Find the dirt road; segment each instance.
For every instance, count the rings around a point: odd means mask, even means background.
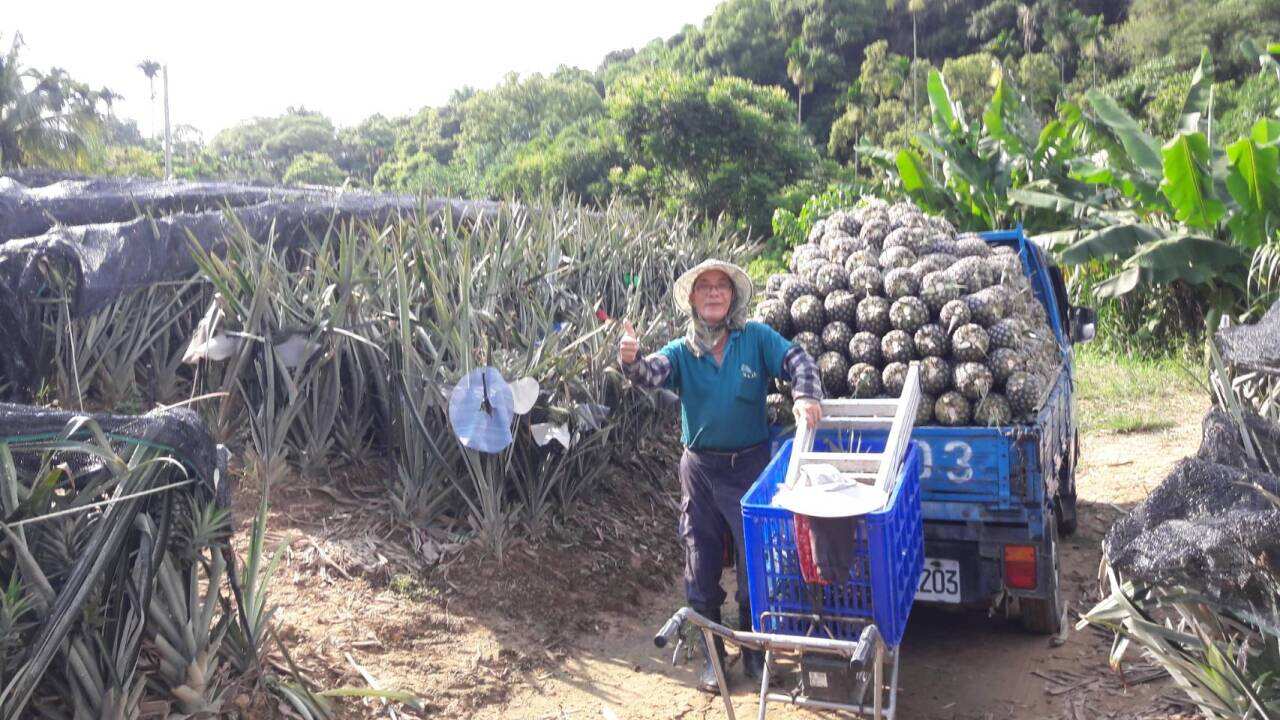
[[[1092,630],[1070,631],[1064,644],[1024,633],[1013,622],[979,613],[956,614],[927,608],[913,610],[901,657],[900,719],[1167,717],[1175,712],[1167,698],[1177,696],[1166,679],[1145,680],[1155,674],[1132,655],[1125,676],[1136,685],[1126,688],[1118,675],[1107,670],[1109,639]],[[649,637],[682,601],[675,583],[668,591],[648,598],[635,613],[612,616],[600,624],[600,631],[573,644],[559,668],[530,675],[527,687],[517,689],[506,703],[477,712],[477,718],[723,718],[720,700],[691,690],[695,666],[670,667],[670,651],[656,651]],[[1183,414],[1174,427],[1153,434],[1101,434],[1086,438],[1078,482],[1081,511],[1081,530],[1062,544],[1062,580],[1073,615],[1096,602],[1100,540],[1116,515],[1146,495],[1177,460],[1193,452],[1198,444],[1201,407]],[[734,704],[740,717],[755,717],[755,692],[741,678],[735,664]],[[776,705],[769,717],[821,717],[813,713]]]

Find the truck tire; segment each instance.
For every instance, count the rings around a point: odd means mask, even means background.
[[[1059,579],[1059,562],[1056,514],[1051,512],[1046,515],[1047,524],[1045,530],[1046,541],[1049,545],[1049,555],[1052,561],[1052,571],[1049,575],[1049,587],[1045,598],[1020,598],[1020,621],[1024,629],[1032,633],[1044,635],[1055,635],[1060,632],[1063,618],[1063,607]]]
[[[1063,465],[1059,482],[1059,493],[1055,506],[1059,530],[1062,536],[1070,536],[1075,534],[1078,526],[1077,503],[1077,495],[1075,481],[1075,476],[1079,455],[1079,437],[1077,432],[1074,441],[1074,450],[1070,455],[1069,461]]]

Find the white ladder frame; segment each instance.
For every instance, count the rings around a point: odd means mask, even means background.
[[[903,455],[911,436],[921,396],[918,362],[911,362],[903,389],[898,399],[833,399],[821,401],[823,415],[816,427],[810,427],[804,418],[799,418],[784,483],[789,486],[793,484],[802,466],[818,463],[831,465],[860,482],[867,482],[884,494],[887,502],[901,467]],[[888,428],[884,451],[879,453],[814,451],[813,447],[818,430],[824,429],[879,430]]]

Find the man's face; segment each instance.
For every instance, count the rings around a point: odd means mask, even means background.
[[[731,310],[734,298],[734,286],[728,275],[721,270],[710,270],[701,274],[694,283],[691,302],[696,314],[707,323],[715,324],[723,321]]]

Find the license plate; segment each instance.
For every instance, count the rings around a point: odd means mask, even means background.
[[[960,563],[955,560],[926,558],[920,579],[915,600],[951,603],[961,603],[960,584]]]

